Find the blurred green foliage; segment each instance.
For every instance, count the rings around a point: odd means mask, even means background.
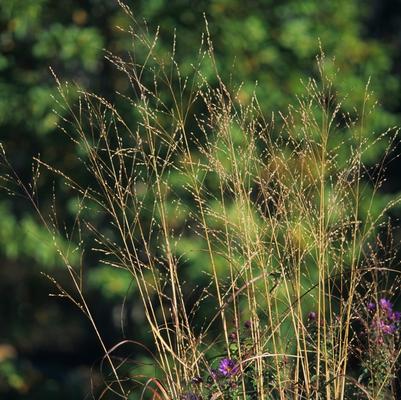
[[[326,70],[336,74],[335,87],[345,98],[343,110],[352,114],[361,107],[367,81],[372,76],[373,102],[378,101],[375,113],[367,120],[364,135],[369,136],[399,122],[400,94],[399,59],[400,44],[395,38],[395,31],[379,27],[389,23],[384,4],[378,14],[374,1],[342,0],[335,1],[257,0],[248,1],[216,0],[190,2],[182,0],[148,0],[129,3],[139,23],[145,18],[152,33],[160,26],[159,52],[166,53],[171,50],[174,32],[177,38],[176,57],[184,72],[191,70],[205,29],[204,12],[207,19],[214,47],[218,70],[223,80],[240,89],[239,96],[244,102],[256,91],[263,110],[268,114],[283,109],[304,91],[302,82],[318,75],[315,62],[320,43],[327,56]],[[65,2],[46,0],[6,0],[0,2],[0,124],[1,140],[18,174],[27,182],[32,174],[31,157],[37,155],[50,164],[84,180],[88,179],[75,159],[80,150],[58,130],[59,116],[52,111],[56,106],[56,83],[49,66],[62,81],[67,80],[103,95],[119,105],[126,118],[136,120],[132,113],[115,93],[131,94],[125,77],[104,59],[104,48],[122,56],[132,49],[131,38],[116,27],[126,27],[131,23],[114,0],[73,0]],[[56,252],[50,235],[44,228],[25,199],[0,193],[1,228],[0,233],[0,255],[2,262],[0,285],[3,300],[0,309],[0,393],[2,398],[59,399],[83,398],[89,391],[90,366],[102,352],[83,316],[68,303],[46,298],[52,287],[39,273],[51,269],[60,281],[68,284]],[[144,339],[146,335],[129,275],[100,264],[89,256],[85,269],[88,301],[100,309],[97,318],[109,346],[121,337],[119,307],[125,295],[132,312],[126,312],[127,336],[134,331]],[[57,210],[59,219],[68,226],[72,225],[77,207],[71,190],[58,179],[44,172],[38,182],[38,191],[43,194],[39,201],[41,209],[52,211],[52,192],[57,192]],[[177,251],[187,254],[189,279],[199,279],[206,257],[192,250],[203,245],[192,238],[185,238],[178,243]],[[170,204],[171,214],[179,225],[192,205],[180,205],[181,218],[176,212],[177,206]],[[372,164],[381,158],[382,147],[371,148],[367,161]],[[178,188],[182,185],[179,175],[171,175],[171,185]],[[388,201],[400,187],[386,187],[392,194],[380,199],[381,203]],[[104,223],[102,214],[97,212],[93,218],[101,228]],[[395,8],[391,15],[393,21],[400,18],[401,9]],[[213,70],[203,71],[213,80]],[[71,91],[71,102],[76,95]]]

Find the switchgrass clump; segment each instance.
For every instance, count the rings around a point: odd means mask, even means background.
[[[396,308],[398,273],[395,263],[397,253],[385,245],[391,238],[385,213],[399,202],[394,199],[377,210],[375,199],[379,198],[384,166],[395,147],[396,129],[379,135],[371,133],[366,122],[375,104],[368,85],[359,110],[344,112],[340,94],[335,91],[335,75],[325,71],[332,62],[321,53],[317,59],[316,77],[304,83],[304,91],[289,108],[275,115],[262,108],[255,94],[245,104],[241,99],[241,88],[228,87],[219,75],[207,29],[191,69],[184,74],[175,56],[175,40],[171,55],[158,54],[158,36],[140,32],[130,10],[123,8],[133,18],[133,27],[128,30],[134,44],[132,56],[126,59],[107,53],[108,60],[126,76],[132,91],[120,95],[127,105],[124,115],[115,105],[99,95],[57,81],[60,95],[56,98],[61,130],[75,143],[83,171],[91,177],[91,185],[81,183],[80,176],[70,176],[38,158],[34,172],[44,168],[58,175],[78,197],[76,220],[67,236],[58,227],[56,208],[51,216],[43,215],[30,189],[14,174],[4,155],[3,159],[10,171],[4,181],[13,181],[31,199],[52,235],[74,286],[68,291],[53,280],[59,294],[73,301],[89,319],[105,352],[102,398],[205,399],[324,399],[389,398],[395,396],[399,351],[400,315]],[[136,375],[126,369],[129,360],[114,357],[116,351],[135,342],[133,337],[107,350],[85,298],[83,259],[72,255],[94,250],[103,264],[130,272],[153,344],[154,376]],[[380,144],[384,150],[378,164],[369,164],[371,148]],[[60,245],[60,235],[76,246],[73,251]],[[72,90],[78,98],[72,104],[69,99]],[[92,216],[102,215],[102,225]]]

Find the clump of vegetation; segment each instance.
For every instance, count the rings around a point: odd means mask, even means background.
[[[72,176],[47,164],[45,160],[35,159],[33,184],[25,185],[11,169],[7,181],[15,183],[30,198],[52,236],[73,285],[67,289],[51,278],[60,296],[68,298],[81,309],[91,323],[105,352],[104,369],[105,387],[100,397],[174,399],[324,399],[385,398],[396,393],[395,377],[398,369],[400,315],[392,303],[398,278],[391,265],[397,256],[382,244],[392,241],[385,213],[398,202],[393,201],[376,210],[373,201],[381,185],[384,165],[394,149],[396,130],[374,136],[363,122],[374,107],[368,85],[360,108],[353,115],[343,113],[341,95],[334,90],[335,74],[327,72],[332,63],[321,53],[317,60],[316,77],[304,83],[307,92],[284,112],[267,117],[268,110],[261,110],[256,94],[244,103],[239,93],[220,79],[207,29],[196,61],[185,74],[172,54],[159,54],[156,39],[132,29],[131,33],[138,55],[145,55],[142,63],[136,58],[123,59],[110,53],[107,58],[128,78],[133,96],[125,98],[134,118],[127,122],[109,100],[58,81],[61,129],[79,149],[83,172],[91,176],[93,184],[82,186],[79,176]],[[130,272],[139,296],[145,319],[154,342],[154,376],[135,373],[127,358],[117,357],[117,352],[133,343],[134,337],[108,350],[85,297],[85,255],[89,251],[96,252],[103,264]],[[78,195],[76,221],[67,234],[60,229],[55,204],[53,215],[42,215],[35,192],[42,167],[62,177],[66,185]],[[383,157],[379,165],[369,165],[369,149],[378,143],[383,144]],[[100,230],[90,217],[101,214],[108,223],[108,230]],[[200,282],[191,281],[191,268],[201,269],[205,274]],[[70,105],[68,91],[77,90],[79,101]],[[203,264],[193,264],[193,253],[203,254]],[[394,284],[389,286],[385,278],[392,277]]]

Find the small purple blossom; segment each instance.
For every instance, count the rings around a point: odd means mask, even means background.
[[[220,361],[219,365],[218,370],[222,376],[226,377],[230,377],[234,375],[238,372],[239,368],[237,363],[233,360],[228,358],[225,358]]]
[[[191,392],[189,392],[181,396],[181,399],[184,400],[199,400],[200,398],[200,397],[193,393]]]
[[[370,311],[372,311],[372,312],[376,310],[376,304],[373,302],[369,302],[367,305],[367,309]]]
[[[316,312],[312,311],[308,313],[308,321],[315,321],[317,316]]]
[[[395,322],[399,322],[401,318],[401,312],[397,311],[393,311],[395,312],[390,312],[392,313],[388,316],[390,320]]]
[[[252,325],[251,321],[250,320],[246,320],[244,324],[245,328],[250,329]]]
[[[389,324],[383,323],[382,326],[382,332],[385,334],[394,334],[397,328],[396,327],[394,324]]]
[[[379,304],[382,310],[388,312],[392,312],[392,303],[388,300],[384,298],[383,298],[379,300]]]
[[[394,323],[389,323],[386,321],[382,320],[372,321],[372,327],[376,329],[381,333],[385,335],[390,335],[394,333],[395,333],[396,329],[397,329]]]

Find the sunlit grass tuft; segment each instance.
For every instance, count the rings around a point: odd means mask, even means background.
[[[385,218],[388,210],[399,203],[396,199],[378,210],[376,201],[386,161],[392,154],[397,133],[394,129],[371,138],[363,120],[372,107],[368,84],[361,108],[352,116],[343,113],[340,95],[335,90],[335,76],[326,75],[324,53],[317,58],[318,76],[305,84],[305,93],[286,110],[274,116],[262,109],[256,96],[242,103],[238,91],[226,86],[219,76],[207,30],[190,75],[183,76],[174,54],[158,55],[156,38],[130,30],[137,54],[145,54],[144,60],[107,55],[108,59],[125,75],[131,84],[132,94],[121,94],[135,115],[136,123],[126,121],[117,107],[98,95],[78,89],[79,101],[70,105],[66,92],[77,89],[59,82],[58,107],[63,108],[62,129],[79,149],[81,165],[92,178],[91,186],[82,186],[79,176],[69,176],[36,158],[37,168],[44,167],[61,176],[78,197],[76,222],[66,239],[77,245],[73,250],[57,247],[73,283],[69,291],[53,280],[59,294],[72,300],[88,317],[105,351],[106,383],[103,394],[123,398],[186,399],[321,399],[388,398],[395,395],[395,377],[399,354],[399,315],[379,307],[381,300],[395,297],[398,272],[392,264],[396,257],[381,241],[391,239]],[[83,262],[70,265],[71,255],[96,250],[103,264],[130,272],[153,343],[154,375],[126,373],[127,360],[113,357],[118,348],[139,343],[128,340],[108,351],[85,299]],[[34,204],[57,244],[61,234],[56,215],[42,216],[35,196],[12,171],[6,178],[14,180]],[[366,165],[365,154],[379,142],[387,143],[379,165]],[[90,210],[102,214],[107,228],[91,221]],[[214,69],[214,83],[207,80],[201,71]],[[93,242],[86,242],[82,230],[90,232]],[[375,310],[368,310],[369,303],[375,304]]]

